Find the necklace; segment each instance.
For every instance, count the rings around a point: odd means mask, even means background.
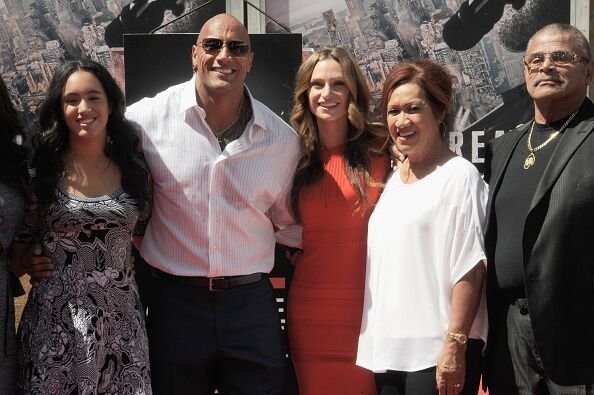
[[[238,121],[241,115],[243,107],[243,97],[239,108],[239,109],[234,120],[226,127],[216,133],[217,136],[221,136],[226,134]]]
[[[246,111],[246,107],[250,107],[246,103],[246,99],[244,94],[240,103],[237,114],[235,118],[232,123],[222,130],[215,134],[221,149],[223,151],[228,144],[232,141],[238,138],[241,133],[245,127],[245,123],[244,120]]]
[[[561,127],[561,128],[550,135],[549,138],[539,145],[533,148],[531,143],[531,139],[536,121],[534,120],[531,126],[527,141],[527,147],[530,152],[526,158],[523,167],[526,170],[533,166],[535,163],[535,153],[543,148],[550,142],[554,139],[568,126],[571,121],[575,116],[579,110],[579,109],[573,113]]]

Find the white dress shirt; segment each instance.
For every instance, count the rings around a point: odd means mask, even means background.
[[[152,216],[142,243],[141,254],[150,265],[168,273],[184,276],[205,276],[210,277],[248,274],[258,272],[270,272],[273,266],[275,241],[291,246],[300,245],[300,228],[296,226],[290,213],[288,197],[300,152],[299,139],[293,129],[264,105],[249,94],[253,115],[244,132],[238,139],[228,144],[222,153],[217,139],[206,122],[204,109],[197,104],[194,77],[190,81],[171,87],[151,98],[145,98],[127,108],[126,117],[139,125],[142,147],[154,181],[154,203]],[[279,227],[284,232],[275,232]]]
[[[383,372],[387,370],[416,371],[435,366],[439,354],[443,347],[450,316],[453,286],[481,261],[486,262],[483,237],[488,189],[474,165],[460,157],[454,157],[423,179],[411,184],[403,184],[397,171],[390,178],[370,218],[368,228],[368,253],[364,310],[358,347],[357,364],[375,372]],[[487,322],[484,293],[469,337],[486,340]]]

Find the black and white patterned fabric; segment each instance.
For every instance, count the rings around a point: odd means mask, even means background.
[[[19,387],[24,393],[47,394],[151,394],[148,346],[144,317],[130,261],[132,235],[142,233],[151,212],[139,212],[135,200],[121,189],[109,196],[94,198],[77,197],[58,188],[58,200],[40,213],[35,206],[27,210],[26,221],[29,230],[33,236],[37,228],[44,247],[44,253],[53,260],[56,268],[51,278],[42,281],[40,285],[31,291],[19,328]]]

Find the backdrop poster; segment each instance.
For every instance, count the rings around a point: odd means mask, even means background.
[[[532,109],[523,87],[522,56],[528,37],[541,26],[553,22],[569,22],[570,2],[554,0],[365,0],[262,0],[258,3],[277,20],[290,27],[293,32],[303,33],[303,47],[343,46],[355,54],[376,98],[388,71],[402,59],[420,57],[434,59],[447,66],[456,81],[456,123],[451,127],[450,140],[451,147],[481,168],[484,144],[493,137],[531,118]],[[35,114],[56,67],[65,60],[86,57],[100,62],[111,70],[121,83],[123,74],[114,72],[122,63],[118,41],[123,33],[147,32],[197,7],[204,7],[162,29],[162,33],[197,32],[205,18],[225,10],[227,0],[0,0],[0,73],[9,88],[28,131],[35,131]],[[273,21],[266,18],[266,32],[277,32],[283,30]],[[464,22],[462,30],[456,20]]]
[[[144,97],[151,97],[169,86],[189,80],[193,73],[191,65],[191,49],[196,40],[196,34],[174,33],[176,34],[134,35],[126,35],[124,42],[126,95],[127,105],[131,104]],[[246,84],[254,97],[265,104],[287,122],[291,111],[294,79],[295,74],[301,62],[301,34],[249,34],[255,56],[251,72],[247,74]]]
[[[266,0],[266,7],[275,12],[275,18],[289,25],[293,32],[302,33],[304,46],[316,49],[331,46],[340,46],[351,51],[357,58],[375,98],[379,98],[384,79],[393,66],[404,59],[415,58],[432,59],[447,67],[454,78],[455,92],[455,122],[450,128],[450,145],[453,150],[469,159],[481,170],[484,159],[484,145],[491,139],[532,118],[533,110],[531,101],[525,90],[522,63],[522,58],[528,39],[538,28],[553,22],[569,23],[570,2],[555,0],[487,0],[482,1],[436,0],[332,0],[321,2],[314,0],[285,0],[286,7],[281,6],[279,0]]]
[[[55,69],[66,60],[88,58],[99,62],[111,71],[123,87],[123,72],[118,73],[123,63],[121,45],[122,34],[148,32],[196,8],[200,9],[161,29],[159,33],[176,32],[198,32],[205,20],[226,10],[226,0],[13,0],[0,0],[0,72],[20,113],[26,130],[30,133],[36,130],[36,112],[44,96]]]

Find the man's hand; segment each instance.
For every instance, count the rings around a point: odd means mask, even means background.
[[[43,255],[43,249],[41,245],[35,244],[32,249],[30,254],[26,254],[21,261],[20,266],[23,271],[31,277],[30,281],[31,287],[36,287],[40,284],[41,280],[51,277],[55,268],[54,263],[47,257]]]

